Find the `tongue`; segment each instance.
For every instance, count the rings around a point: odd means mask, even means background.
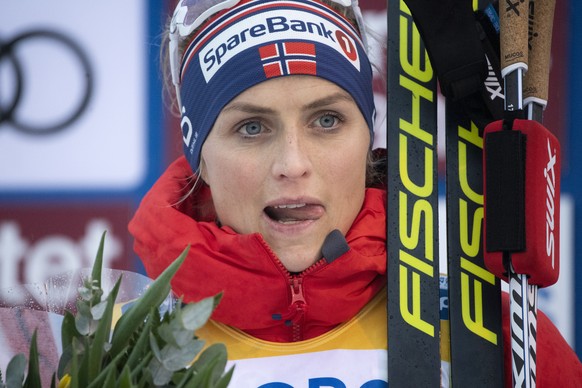
[[[283,208],[267,207],[265,210],[266,214],[271,218],[277,221],[284,222],[296,221],[313,220],[317,219],[321,216],[322,210],[321,206],[313,205],[306,205],[306,206],[295,208]]]

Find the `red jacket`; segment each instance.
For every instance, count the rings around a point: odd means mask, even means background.
[[[363,208],[345,238],[350,250],[329,264],[323,258],[300,275],[292,275],[283,266],[259,234],[244,235],[238,234],[228,227],[219,227],[213,220],[213,214],[203,214],[195,201],[209,197],[208,188],[204,189],[194,201],[191,197],[181,201],[187,190],[186,185],[193,173],[184,157],[173,163],[144,198],[128,228],[135,238],[134,249],[143,262],[148,276],[155,278],[190,244],[191,248],[188,257],[172,281],[172,289],[186,301],[197,300],[223,292],[223,298],[213,316],[215,320],[238,328],[255,337],[274,342],[285,342],[313,338],[352,318],[386,283],[385,243],[386,239],[386,194],[384,190],[367,189]],[[546,316],[540,312],[538,317],[537,360],[538,387],[582,387],[582,365],[575,354]],[[506,378],[509,385],[511,379],[511,368],[507,298],[505,298],[503,311]]]

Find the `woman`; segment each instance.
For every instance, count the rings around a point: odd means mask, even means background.
[[[129,227],[149,277],[157,277],[187,245],[191,245],[190,255],[172,282],[174,291],[189,301],[223,292],[223,298],[211,321],[198,335],[208,340],[226,342],[230,359],[236,363],[233,386],[273,387],[308,386],[387,386],[386,315],[383,288],[386,282],[386,194],[385,189],[372,187],[374,158],[371,150],[374,112],[371,69],[357,7],[346,1],[295,0],[285,1],[265,0],[223,1],[214,7],[184,0],[177,7],[170,26],[169,60],[180,111],[185,156],[173,163],[144,199]],[[556,331],[548,340],[570,357],[566,363],[574,364],[577,359]],[[548,376],[573,380],[573,372]],[[539,319],[540,331],[550,324],[544,316]],[[540,383],[546,372],[538,369]]]

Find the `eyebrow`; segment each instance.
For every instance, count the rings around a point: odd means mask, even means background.
[[[314,109],[323,107],[328,106],[341,101],[354,102],[353,98],[346,92],[338,92],[314,101],[309,103],[303,107],[309,109]]]
[[[222,112],[239,111],[247,113],[258,114],[276,114],[275,110],[261,106],[250,103],[242,102],[236,102],[228,105],[224,107]]]
[[[251,103],[241,102],[234,102],[223,108],[223,112],[238,111],[255,114],[276,114],[276,110]],[[303,106],[304,109],[315,109],[331,105],[341,101],[354,102],[353,98],[346,92],[337,92],[311,102]]]

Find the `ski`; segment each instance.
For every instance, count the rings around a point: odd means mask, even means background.
[[[438,387],[441,383],[439,294],[437,142],[437,107],[436,78],[423,43],[407,6],[401,0],[388,0],[388,51],[387,74],[388,78],[387,133],[387,211],[388,303],[388,381],[392,387]]]
[[[458,387],[502,387],[504,382],[501,290],[501,280],[486,269],[484,260],[483,227],[484,214],[483,181],[483,133],[485,121],[472,120],[463,104],[447,96],[445,103],[447,242],[447,260],[449,291],[449,315],[451,330],[451,385]],[[492,63],[499,61],[491,50],[487,59],[488,73],[484,89],[486,93],[485,101],[502,106],[503,102],[499,75]],[[492,19],[488,20],[483,16],[484,24],[475,24],[479,28],[495,24],[496,12],[490,4],[481,4]],[[483,10],[475,10],[484,15]]]
[[[446,100],[446,174],[447,242],[449,297],[449,314],[451,338],[451,378],[453,387],[503,387],[503,341],[501,323],[501,290],[500,279],[487,270],[484,263],[482,234],[483,220],[483,197],[482,170],[483,128],[476,125],[456,102]]]

